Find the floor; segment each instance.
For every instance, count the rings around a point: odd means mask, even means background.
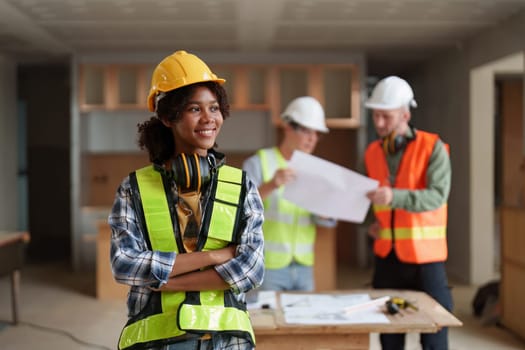
[[[114,349],[122,326],[126,321],[124,301],[101,301],[94,298],[94,273],[73,273],[66,263],[49,263],[37,265],[28,265],[22,269],[20,295],[20,322],[18,326],[11,325],[10,292],[9,277],[0,277],[0,350],[27,350],[31,349],[52,350],[73,349],[77,350],[100,349]],[[525,349],[525,342],[499,326],[483,326],[480,321],[471,315],[471,302],[476,290],[474,287],[452,284],[455,307],[454,314],[464,323],[463,327],[450,329],[450,350],[512,350]],[[340,268],[338,289],[364,288],[369,278],[369,271]],[[406,350],[420,350],[417,334],[409,334]],[[371,350],[379,350],[377,334],[371,334]]]

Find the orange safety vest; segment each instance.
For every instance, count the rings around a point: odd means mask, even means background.
[[[447,204],[445,203],[437,209],[423,212],[411,212],[406,210],[393,208],[389,206],[373,206],[374,213],[380,225],[379,237],[374,241],[374,253],[378,256],[384,258],[389,254],[393,247],[400,261],[408,263],[424,263],[445,261],[447,257],[446,226],[447,220]],[[415,139],[408,143],[403,154],[394,183],[392,187],[400,189],[408,189],[417,190],[426,188],[427,172],[427,167],[436,142],[439,138],[438,135],[418,130]],[[384,151],[380,139],[368,147],[365,154],[365,162],[368,174],[372,178],[378,180],[381,186],[388,185],[389,171]]]

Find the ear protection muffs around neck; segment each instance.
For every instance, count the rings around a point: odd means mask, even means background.
[[[401,135],[396,133],[395,131],[391,132],[389,135],[383,138],[382,143],[383,150],[385,151],[385,154],[393,155],[404,149],[409,142],[415,139],[416,131],[410,124],[409,126],[412,133],[412,136]]]
[[[193,191],[200,192],[202,187],[206,185],[211,180],[212,167],[208,157],[204,157],[197,154],[190,154],[180,153],[173,159],[172,166],[175,181],[178,187],[181,192],[189,192]]]

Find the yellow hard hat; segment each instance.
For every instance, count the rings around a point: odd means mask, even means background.
[[[153,112],[156,110],[156,100],[158,95],[181,87],[195,83],[209,81],[213,81],[221,84],[225,82],[225,79],[218,78],[202,60],[196,56],[185,51],[180,50],[164,58],[153,71],[150,90],[147,101],[148,109]]]

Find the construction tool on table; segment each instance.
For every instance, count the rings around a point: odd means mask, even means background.
[[[392,315],[399,313],[400,310],[411,309],[415,311],[418,311],[418,307],[413,303],[403,298],[399,297],[391,297],[390,299],[386,301],[385,305],[386,305],[387,312]]]

